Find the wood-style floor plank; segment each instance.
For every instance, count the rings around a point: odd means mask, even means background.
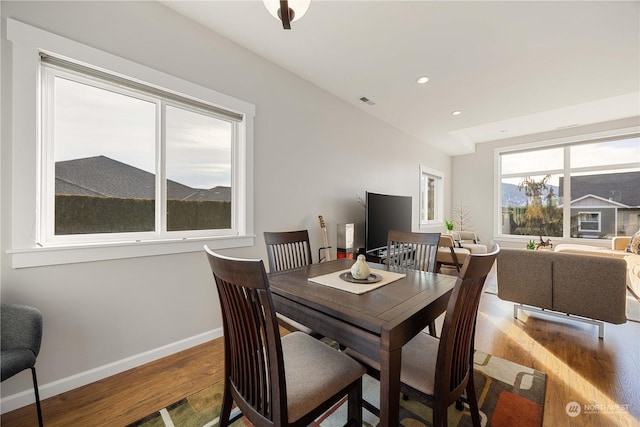
[[[625,426],[640,427],[640,323],[631,322],[621,325],[605,325],[605,340],[598,339],[597,327],[538,315],[520,314],[519,320],[513,319],[513,304],[499,300],[495,295],[485,293],[482,298],[477,324],[476,347],[480,350],[547,373],[547,384],[543,425],[547,427],[566,426]],[[42,401],[45,425],[49,427],[123,426],[223,379],[223,342],[218,339],[126,372]],[[31,405],[3,415],[0,420],[1,427],[31,427],[37,425],[35,406]],[[566,412],[566,405],[573,401],[603,408],[571,419]]]
[[[45,427],[98,426],[124,426],[223,379],[223,339],[217,339],[176,354],[51,398],[41,401]],[[0,422],[3,427],[32,427],[37,425],[37,419],[35,405],[31,405],[2,415]]]

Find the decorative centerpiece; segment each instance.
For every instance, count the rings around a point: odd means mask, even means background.
[[[357,258],[356,262],[352,265],[350,270],[353,278],[357,280],[364,280],[368,278],[371,272],[370,268],[366,262],[366,259],[364,255],[360,254]]]
[[[358,255],[356,262],[351,266],[350,271],[344,272],[339,275],[340,279],[353,283],[370,284],[378,282],[382,280],[382,276],[376,273],[372,273],[370,268],[366,262],[366,259],[364,255]]]

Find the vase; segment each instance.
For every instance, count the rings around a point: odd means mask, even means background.
[[[370,268],[366,262],[365,256],[361,254],[362,255],[358,255],[356,262],[352,265],[350,271],[353,278],[357,280],[364,280],[368,278],[370,274]]]

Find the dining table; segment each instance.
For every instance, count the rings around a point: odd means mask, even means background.
[[[380,362],[380,426],[397,426],[399,422],[400,402],[400,382],[402,347],[445,311],[456,280],[455,276],[387,266],[382,264],[369,263],[372,278],[382,279],[381,283],[353,280],[348,274],[354,260],[343,258],[292,269],[269,273],[268,277],[274,306],[277,312],[310,328],[315,332],[353,350]]]

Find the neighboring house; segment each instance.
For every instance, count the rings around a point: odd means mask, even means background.
[[[155,199],[155,178],[154,174],[104,156],[92,157],[56,162],[56,176],[55,185],[56,194],[75,195],[85,195],[133,199]],[[195,200],[199,201],[212,200],[231,201],[231,187],[218,186],[210,189],[199,189],[190,187],[171,180],[167,180],[168,198],[174,200]]]
[[[575,176],[571,178],[571,219],[571,236],[585,238],[609,238],[620,235],[632,235],[640,228],[640,172],[621,173]],[[559,194],[562,198],[563,178],[560,178]]]

